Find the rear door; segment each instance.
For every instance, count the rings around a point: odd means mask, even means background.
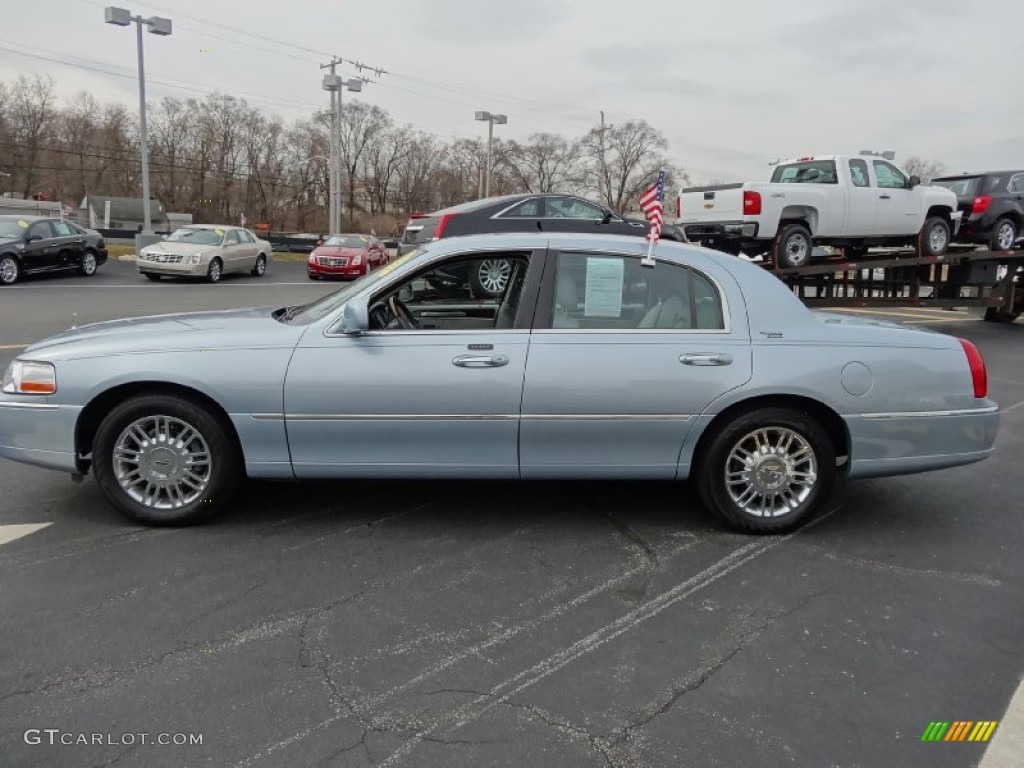
[[[877,233],[881,235],[897,236],[915,234],[923,225],[924,212],[922,207],[919,189],[910,189],[907,177],[895,166],[883,160],[872,160],[872,167],[875,180],[875,186],[879,200],[877,218]]]
[[[722,394],[748,381],[751,375],[751,345],[742,299],[733,278],[710,262],[689,266],[658,260],[653,268],[642,266],[638,255],[580,250],[551,253],[526,367],[520,434],[520,461],[522,478],[566,476],[675,478],[682,444],[698,415]]]
[[[57,259],[58,266],[76,267],[80,265],[85,248],[85,237],[63,220],[52,220],[51,224],[55,232],[55,244],[58,248]]]
[[[235,229],[228,229],[224,239],[224,267],[225,271],[240,271],[246,265],[248,260],[245,244],[242,242],[239,230]]]
[[[851,236],[867,236],[879,234],[877,228],[879,193],[872,185],[867,161],[859,158],[851,158],[847,161],[850,180],[847,202],[848,207],[845,231],[842,233]]]

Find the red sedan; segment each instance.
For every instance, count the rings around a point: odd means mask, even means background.
[[[324,277],[358,278],[388,262],[388,253],[382,242],[375,237],[366,235],[341,234],[327,236],[311,253],[307,261],[307,273],[309,278],[315,280]]]

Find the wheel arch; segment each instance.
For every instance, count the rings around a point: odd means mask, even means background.
[[[139,394],[177,396],[206,408],[210,414],[220,422],[234,442],[240,456],[245,456],[242,444],[234,425],[222,405],[207,394],[195,388],[182,384],[163,381],[142,380],[118,384],[95,395],[81,411],[76,422],[74,440],[76,463],[80,472],[86,475],[91,465],[91,459],[84,458],[91,453],[93,441],[100,425],[107,413],[120,402]]]
[[[715,415],[700,434],[693,449],[690,467],[696,466],[708,449],[717,432],[740,415],[765,408],[784,407],[808,414],[821,426],[828,436],[834,448],[837,459],[844,457],[849,458],[851,447],[851,438],[847,425],[837,411],[821,401],[808,396],[786,393],[772,393],[755,395],[732,403]]]
[[[951,207],[947,205],[939,205],[931,205],[926,212],[925,220],[936,216],[945,219],[948,224],[951,220],[951,216],[953,211]]]
[[[819,214],[818,210],[812,206],[786,206],[781,210],[778,228],[780,232],[786,225],[793,224],[800,224],[808,228],[813,237],[818,228]]]

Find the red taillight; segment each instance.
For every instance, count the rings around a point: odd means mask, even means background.
[[[753,191],[744,191],[743,196],[743,211],[744,215],[759,215],[762,211],[762,199],[760,193]]]
[[[983,398],[987,396],[987,370],[983,359],[977,347],[971,342],[964,339],[958,339],[963,348],[967,358],[972,378],[974,394],[974,398]]]
[[[437,240],[441,238],[449,220],[456,214],[445,214],[440,217],[433,236],[433,239]]]
[[[417,219],[424,218],[426,214],[419,212],[415,212],[410,215],[411,220],[412,219]]]
[[[990,205],[992,201],[991,196],[987,195],[976,196],[973,202],[972,209],[972,214],[977,215],[984,213]]]

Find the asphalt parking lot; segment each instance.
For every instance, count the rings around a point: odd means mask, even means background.
[[[1005,410],[996,454],[982,464],[931,474],[842,485],[824,515],[795,535],[755,539],[724,531],[684,485],[624,483],[250,483],[230,513],[198,528],[153,530],[129,525],[107,505],[90,477],[80,485],[57,473],[0,461],[0,525],[47,525],[0,547],[0,765],[23,766],[731,766],[977,766],[985,744],[920,742],[930,720],[1000,720],[1024,672],[1023,503],[1024,323],[1001,327],[958,313],[901,309],[890,316],[974,340],[986,357],[992,394]],[[93,278],[44,278],[0,290],[0,361],[5,367],[20,347],[72,325],[133,315],[309,301],[332,287],[306,280],[303,263],[272,263],[265,278],[227,277],[220,285],[148,283],[127,262],[110,262]],[[117,744],[27,744],[27,729],[110,736]],[[123,734],[201,734],[202,744],[123,743]]]

